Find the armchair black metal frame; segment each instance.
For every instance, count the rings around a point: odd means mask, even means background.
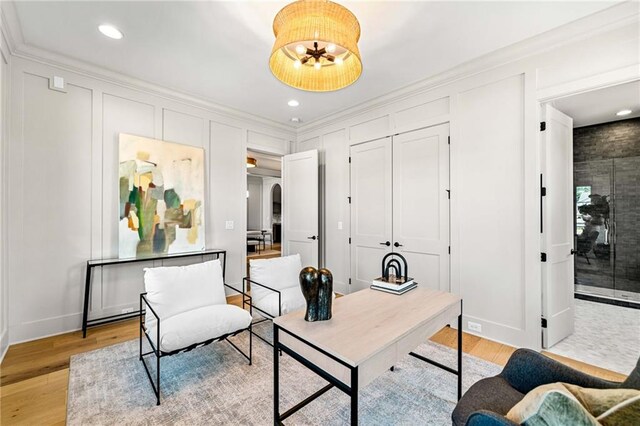
[[[160,350],[160,329],[161,323],[160,318],[147,299],[147,292],[140,294],[140,317],[139,358],[143,365],[157,400],[157,405],[160,405],[160,390],[161,376],[160,362],[161,358],[187,352],[199,347],[208,345],[214,342],[225,340],[238,352],[249,361],[249,365],[252,365],[252,323],[246,328],[240,329],[234,332],[212,338],[205,341],[193,344],[187,347],[168,352]],[[249,353],[248,355],[239,348],[231,341],[227,338],[237,335],[244,331],[249,331]],[[156,339],[157,345],[153,343],[146,326],[146,317],[147,309],[153,314],[157,322],[156,335]],[[151,372],[144,358],[152,354],[156,356],[156,382],[154,383]],[[250,310],[250,314],[252,314],[251,296],[227,284],[223,285],[243,295],[243,310],[245,305],[244,301],[248,299]],[[147,339],[152,350],[143,354],[143,334]],[[143,302],[145,305],[145,310],[143,310]]]
[[[248,303],[250,307],[250,313],[254,309],[260,312],[265,318],[259,320],[251,323],[255,325],[268,321],[272,321],[275,317],[269,313],[255,306],[253,306],[251,297],[247,295],[249,301],[245,298],[246,292],[247,282],[251,285],[256,285],[276,293],[278,294],[278,316],[282,316],[282,296],[280,291],[259,283],[247,277],[243,278],[243,309]],[[273,343],[269,341],[255,332],[256,331],[251,330],[250,333],[251,333],[261,340],[273,347]]]

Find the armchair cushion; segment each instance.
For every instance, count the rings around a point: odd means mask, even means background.
[[[235,305],[217,304],[198,308],[169,317],[161,320],[159,349],[164,352],[170,352],[188,347],[194,344],[201,343],[213,338],[219,337],[228,334],[247,328],[251,322],[252,318],[249,312]],[[155,346],[158,347],[156,325],[154,322],[148,333]]]
[[[300,286],[297,286],[281,290],[281,303],[282,301],[281,312],[282,315],[306,307],[306,301],[302,293]],[[269,292],[270,294],[253,302],[254,306],[274,317],[278,317],[280,312],[278,307],[279,300],[278,293],[273,292]]]
[[[300,254],[287,256],[278,258],[266,259],[250,259],[250,274],[251,280],[266,286],[280,291],[288,288],[299,287],[299,274],[302,268]],[[255,304],[262,299],[273,294],[277,294],[270,290],[256,285],[250,287],[252,298]]]
[[[185,266],[149,268],[144,268],[144,282],[148,300],[162,321],[176,315],[206,306],[226,304],[223,275],[220,261],[216,260]],[[152,316],[148,316],[148,320],[152,320]]]

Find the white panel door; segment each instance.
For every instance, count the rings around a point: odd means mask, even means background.
[[[393,249],[403,255],[407,261],[410,275],[422,286],[449,292],[449,146],[448,141],[449,123],[399,135],[393,137]]]
[[[352,146],[350,151],[351,165],[351,281],[349,292],[353,292],[369,287],[373,279],[381,275],[381,261],[384,255],[391,251],[392,237],[392,144],[391,137]]]
[[[543,203],[542,233],[542,250],[546,255],[546,262],[542,262],[542,316],[546,321],[547,328],[543,328],[543,347],[547,349],[574,332],[574,259],[572,254],[573,242],[573,157],[572,149],[573,137],[572,119],[547,104],[542,111],[547,128],[542,133],[542,160],[543,182],[546,192]]]
[[[311,266],[318,267],[319,241],[319,186],[318,150],[312,150],[283,156],[283,247],[283,256],[300,253],[303,266]]]

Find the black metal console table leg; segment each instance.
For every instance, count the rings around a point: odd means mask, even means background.
[[[277,326],[274,326],[273,331],[273,346],[274,354],[273,352],[274,368],[274,425],[280,425],[281,423],[280,419],[279,404],[279,355],[278,351],[279,341],[279,331]]]
[[[458,317],[458,344],[457,342],[458,350],[457,352],[458,360],[457,376],[458,382],[458,387],[457,398],[459,402],[462,396],[462,300],[461,302],[461,313]]]
[[[91,278],[92,266],[88,264],[87,265],[84,296],[83,315],[82,326],[83,338],[86,338],[87,331],[88,311],[89,307],[90,289]]]

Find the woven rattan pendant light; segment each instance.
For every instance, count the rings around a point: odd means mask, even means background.
[[[361,74],[362,68],[360,53],[357,45],[360,35],[360,26],[358,20],[348,9],[334,2],[323,0],[299,0],[284,7],[274,18],[273,29],[276,39],[270,58],[270,70],[279,80],[288,85],[302,90],[322,92],[338,90],[355,82]]]

